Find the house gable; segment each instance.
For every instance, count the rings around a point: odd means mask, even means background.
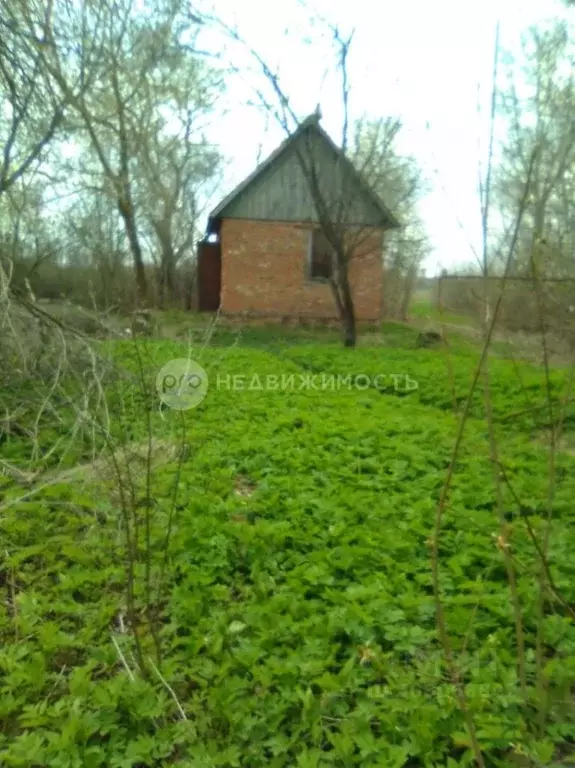
[[[223,218],[292,222],[319,222],[319,217],[310,188],[309,179],[302,164],[302,159],[306,168],[310,169],[310,160],[317,177],[322,200],[327,204],[333,220],[351,225],[385,228],[397,227],[398,223],[382,202],[363,180],[352,164],[319,125],[319,118],[315,115],[310,118],[239,186],[219,204],[210,216],[208,232],[216,232]]]

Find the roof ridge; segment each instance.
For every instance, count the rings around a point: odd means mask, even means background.
[[[214,231],[214,226],[217,220],[232,201],[249,187],[253,181],[277,160],[280,155],[308,128],[315,128],[321,137],[344,161],[351,169],[364,192],[387,218],[392,227],[400,226],[394,216],[384,204],[377,193],[370,186],[351,160],[341,148],[337,146],[320,124],[322,115],[319,104],[316,110],[299,123],[298,127],[263,161],[241,182],[213,209],[208,218],[208,231]]]

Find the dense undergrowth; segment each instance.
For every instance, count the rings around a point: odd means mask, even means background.
[[[321,348],[293,348],[286,351],[286,357],[307,370],[317,373],[330,372],[351,374],[357,378],[357,384],[363,388],[369,379],[370,385],[387,394],[408,395],[420,402],[440,409],[461,412],[468,396],[478,358],[478,354],[449,356],[436,350],[419,350],[415,353],[404,349],[393,349],[378,353],[371,350],[356,350],[350,354],[328,346]],[[490,361],[490,389],[494,419],[509,429],[524,431],[542,429],[560,421],[567,427],[575,425],[575,409],[570,401],[573,387],[571,371],[550,370],[548,382],[544,370],[505,358]],[[471,401],[471,415],[479,419],[485,419],[484,391],[482,386],[476,388]],[[416,382],[417,388],[410,389]]]
[[[115,476],[90,468],[25,497],[9,477],[0,481],[1,583],[4,599],[0,608],[0,765],[29,767],[220,766],[341,766],[466,766],[474,763],[465,722],[446,674],[436,628],[429,545],[439,495],[451,457],[457,420],[477,359],[463,354],[452,359],[455,395],[442,351],[369,348],[352,351],[314,342],[210,348],[193,352],[210,375],[210,391],[200,406],[183,414],[159,408],[153,380],[163,362],[188,354],[182,343],[151,342],[113,344],[112,354],[133,377],[117,378],[107,389],[111,421],[107,444],[146,443],[151,431],[160,444],[160,460],[150,473],[138,467],[150,510],[151,592],[145,578],[146,554],[139,550],[135,571],[136,610],[147,671],[139,670],[132,636],[126,626],[126,551]],[[547,452],[534,438],[559,412],[545,407],[545,374],[507,361],[491,362],[493,408],[505,473],[506,534],[515,566],[525,634],[527,691],[521,691],[510,594],[498,538],[495,495],[481,392],[474,399],[445,514],[440,545],[442,592],[448,628],[487,766],[558,764],[574,751],[575,628],[565,606],[575,604],[575,457],[561,452],[555,458],[555,491],[549,503]],[[538,535],[551,503],[553,516],[548,559],[561,600],[546,591],[542,614],[538,599],[539,565],[527,524]],[[409,375],[417,389],[306,385],[308,373],[348,376]],[[569,385],[567,374],[554,372],[550,386],[558,404]],[[144,630],[151,598],[162,653]],[[284,389],[268,385],[268,377],[285,377],[292,383]],[[168,524],[173,528],[166,557],[163,548]],[[543,661],[544,687],[537,675],[537,660]]]

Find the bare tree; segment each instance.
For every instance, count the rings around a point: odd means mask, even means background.
[[[340,321],[343,342],[345,346],[355,347],[357,336],[355,308],[350,277],[350,266],[353,259],[366,255],[375,249],[381,258],[383,252],[382,229],[399,227],[397,220],[384,206],[374,189],[355,167],[348,156],[350,123],[349,103],[350,87],[348,68],[349,54],[353,39],[353,32],[346,37],[337,26],[325,22],[329,27],[341,84],[342,130],[340,152],[333,144],[329,166],[318,148],[317,134],[306,132],[304,141],[294,145],[298,163],[308,188],[313,207],[313,213],[333,252],[333,267],[329,281]],[[245,42],[240,34],[220,19],[210,16],[203,19],[204,23],[211,24],[248,50],[267,86],[268,94],[261,88],[255,88],[259,103],[266,113],[272,116],[288,138],[304,126],[292,106],[290,98],[281,85],[279,76],[255,49]],[[370,198],[374,207],[386,213],[378,225],[366,221],[361,208],[362,193]],[[322,117],[318,107],[316,120]]]
[[[13,263],[15,283],[19,283],[23,280],[32,278],[41,266],[47,262],[55,260],[59,251],[57,233],[46,215],[44,190],[40,180],[31,172],[13,183],[0,198],[0,254]]]
[[[135,154],[135,196],[142,212],[143,224],[151,230],[153,244],[151,250],[155,258],[158,278],[158,297],[160,306],[164,306],[166,297],[174,295],[176,284],[176,270],[186,257],[190,258],[190,250],[198,234],[198,224],[203,198],[209,195],[211,185],[217,178],[220,156],[216,148],[207,142],[202,132],[215,107],[221,88],[220,78],[193,54],[194,45],[181,46],[176,39],[164,53],[163,64],[148,85],[140,104],[141,113],[133,128],[137,135]],[[156,107],[160,101],[163,107],[160,112]],[[169,120],[164,116],[169,105]]]
[[[350,154],[356,166],[379,196],[384,199],[402,223],[402,229],[391,236],[384,254],[385,277],[384,282],[384,311],[386,316],[405,320],[421,264],[429,251],[429,243],[423,222],[418,211],[418,203],[428,188],[415,157],[399,153],[395,145],[403,127],[400,119],[389,117],[377,120],[360,120],[354,126],[353,144],[350,148]]]
[[[95,14],[90,6],[83,4],[69,25],[65,25],[59,13],[43,21],[43,41],[37,40],[38,49],[42,51],[42,63],[69,104],[79,122],[77,126],[86,131],[91,145],[98,158],[104,173],[114,189],[119,213],[123,219],[133,258],[140,299],[146,301],[147,284],[142,251],[137,230],[131,185],[130,162],[130,138],[126,118],[127,102],[131,94],[126,82],[125,58],[130,48],[128,37],[132,5],[129,1],[120,4],[103,2]],[[71,63],[68,48],[70,29],[82,32],[81,42]],[[75,85],[78,79],[82,82],[88,77],[92,80],[89,92],[84,88],[78,91]],[[98,40],[99,59],[92,58],[93,44],[87,45],[86,39]],[[32,33],[38,21],[30,15],[29,24]]]
[[[531,268],[532,256],[537,259],[540,270],[551,276],[564,275],[566,267],[573,275],[573,249],[575,245],[575,221],[572,203],[575,175],[575,123],[572,118],[575,107],[575,80],[573,76],[574,49],[568,25],[563,21],[557,21],[550,25],[530,28],[523,39],[522,62],[509,61],[508,81],[499,104],[499,113],[505,127],[505,139],[501,148],[500,161],[494,171],[494,190],[500,211],[513,220],[527,168],[536,149],[530,196],[520,235],[518,251],[514,263],[514,271],[519,274]],[[509,237],[504,230],[503,239]]]
[[[139,300],[146,303],[148,295],[148,284],[138,219],[139,215],[135,191],[135,171],[146,130],[157,130],[163,106],[168,109],[172,94],[166,92],[166,70],[177,65],[178,46],[186,30],[182,13],[184,0],[159,0],[143,10],[132,0],[104,0],[98,4],[85,3],[73,8],[63,1],[55,3],[51,13],[41,17],[30,7],[27,14],[28,35],[33,38],[43,68],[49,75],[55,89],[69,105],[72,116],[68,126],[79,142],[85,137],[115,198],[117,209],[123,222],[135,270]],[[151,108],[153,117],[144,119]]]
[[[15,0],[7,0],[3,3],[0,19],[0,195],[6,192],[29,170],[38,164],[63,122],[66,104],[66,99],[54,91],[45,77],[41,54],[33,38],[24,32],[26,21],[26,4]],[[41,24],[49,24],[50,12],[50,3],[40,13]]]
[[[128,274],[129,264],[129,252],[126,245],[122,224],[112,197],[103,190],[84,191],[75,198],[73,209],[68,210],[62,226],[66,245],[65,251],[70,265],[82,268],[85,282],[90,282],[89,289],[91,303],[96,304],[98,309],[107,309],[113,306],[129,306]]]

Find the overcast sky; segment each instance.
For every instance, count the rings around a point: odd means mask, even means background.
[[[456,0],[405,0],[401,3],[384,0],[318,0],[304,8],[300,0],[215,0],[216,12],[239,32],[279,75],[284,91],[288,93],[295,111],[303,118],[321,104],[323,125],[338,144],[341,140],[342,120],[340,85],[332,42],[321,23],[310,26],[310,7],[346,32],[356,28],[349,63],[352,118],[400,116],[404,122],[400,148],[416,156],[434,186],[420,206],[434,249],[425,266],[429,274],[474,260],[470,244],[480,249],[479,204],[476,191],[480,156],[484,156],[488,138],[487,110],[490,98],[496,23],[500,20],[502,46],[513,50],[527,25],[549,17],[559,6],[551,0],[482,0],[473,4]],[[254,89],[262,84],[245,50],[231,45],[224,54],[243,72],[241,78],[228,78],[227,115],[212,127],[210,138],[219,144],[229,161],[222,192],[227,193],[252,170],[261,152],[261,160],[285,137],[277,125],[247,101],[255,100]],[[223,39],[210,34],[205,41],[222,51]],[[484,105],[483,118],[478,113],[478,102]]]

